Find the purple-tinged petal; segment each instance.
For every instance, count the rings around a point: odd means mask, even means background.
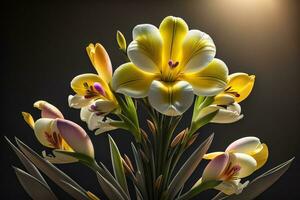
[[[89,137],[82,127],[71,121],[62,119],[57,119],[56,121],[56,125],[59,132],[68,145],[76,152],[84,154],[93,158],[94,158],[94,150],[93,145]]]
[[[229,159],[229,155],[227,152],[216,157],[210,161],[204,170],[202,178],[203,181],[216,180],[220,180],[222,179],[222,175],[227,168],[228,165],[230,160]]]
[[[51,119],[61,118],[63,119],[64,117],[60,110],[51,104],[45,101],[41,100],[34,103],[34,107],[35,107],[41,110],[41,117],[44,118],[53,118]]]

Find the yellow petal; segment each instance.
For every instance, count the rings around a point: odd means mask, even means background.
[[[224,154],[224,152],[213,152],[211,153],[205,154],[203,157],[203,159],[211,160],[218,156],[222,154]]]
[[[126,52],[126,46],[127,48],[126,41],[126,40],[123,34],[121,33],[123,32],[117,31],[117,35],[116,39],[117,37],[117,42],[119,46],[119,47],[122,51]]]
[[[109,83],[112,77],[112,67],[110,59],[108,54],[105,49],[101,44],[97,43],[96,45],[90,44],[86,49],[92,63],[97,72],[102,79],[106,81],[106,83]]]
[[[214,102],[212,104],[216,105],[220,105],[227,106],[233,104],[235,101],[233,96],[228,94],[222,93],[220,95],[219,93],[216,97],[215,95]]]
[[[180,18],[171,16],[167,16],[161,23],[159,29],[161,35],[163,39],[163,64],[166,66],[171,59],[175,64],[175,62],[179,62],[181,59],[183,41],[187,34],[188,30],[188,26],[184,20]]]
[[[161,65],[162,51],[162,39],[160,35],[159,30],[154,26],[150,24],[142,24],[136,26],[133,30],[133,41],[129,45],[127,51],[128,56],[131,62],[133,62],[136,66],[145,71],[153,73],[158,72]]]
[[[119,93],[125,94],[132,97],[137,98],[139,98],[146,97],[150,86],[155,77],[155,75],[150,73],[147,73],[141,70],[132,63],[126,63],[118,67],[114,73],[112,81],[112,86],[113,90]]]
[[[255,152],[257,153],[250,155],[256,160],[257,164],[256,170],[262,167],[266,162],[268,158],[269,153],[268,148],[266,144],[262,144],[262,148],[259,152]]]
[[[238,94],[236,95],[232,95],[235,97],[235,101],[239,103],[240,102],[247,98],[251,92],[254,85],[255,80],[255,76],[253,75],[249,75],[245,73],[236,73],[229,75],[229,81],[225,93],[234,94]]]
[[[242,178],[246,177],[250,175],[256,170],[257,164],[256,160],[251,156],[247,154],[241,153],[230,153],[230,161],[233,167],[234,166],[236,165],[240,167],[240,169],[238,172],[237,178]]]
[[[199,72],[195,73],[185,73],[182,77],[182,79],[188,82],[193,86],[194,92],[196,95],[203,96],[212,96],[217,94],[224,90],[225,86],[226,87],[228,75],[228,69],[225,63],[222,61],[218,59],[213,59],[213,61],[207,66],[203,68]]]
[[[105,92],[109,94],[110,90],[106,82],[97,75],[95,74],[82,74],[73,78],[73,79],[71,82],[71,87],[74,91],[75,92],[80,95],[83,96],[87,95],[87,89],[85,85],[87,84],[89,87],[92,86],[92,88],[95,82],[96,82],[100,83],[103,87]]]
[[[174,116],[183,114],[188,108],[192,105],[194,98],[193,90],[190,84],[185,81],[169,82],[165,82],[154,80],[151,85],[150,88],[148,96],[150,104],[158,111],[163,114],[170,116]]]
[[[216,52],[216,48],[213,41],[209,35],[205,33],[198,30],[190,30],[184,40],[183,45],[183,53],[182,57],[181,64],[184,68],[185,73],[193,73],[197,72],[201,70],[201,68],[206,66],[212,61],[215,56]]]
[[[34,120],[30,113],[24,112],[22,112],[22,115],[26,123],[32,128],[34,128]]]

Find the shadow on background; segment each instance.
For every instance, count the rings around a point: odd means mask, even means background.
[[[299,60],[300,47],[299,10],[299,2],[290,0],[192,0],[188,1],[143,2],[101,1],[58,3],[29,3],[1,6],[1,74],[2,108],[1,133],[12,139],[16,136],[39,152],[43,149],[21,117],[20,111],[30,111],[37,119],[40,113],[32,108],[33,101],[44,99],[60,107],[66,117],[86,127],[79,119],[79,111],[67,107],[67,96],[72,93],[68,84],[72,78],[80,73],[94,72],[84,48],[91,42],[101,42],[110,54],[114,68],[124,62],[115,42],[115,32],[120,29],[130,41],[131,31],[136,24],[151,23],[158,26],[161,20],[168,15],[180,16],[185,19],[191,28],[199,29],[211,35],[217,47],[217,57],[225,61],[231,73],[240,71],[256,75],[256,82],[253,94],[241,105],[246,118],[237,123],[226,125],[210,125],[200,131],[202,136],[197,140],[198,144],[213,131],[216,135],[211,150],[223,150],[231,142],[238,138],[250,135],[256,136],[269,145],[270,155],[268,163],[256,175],[296,155],[296,160],[286,175],[269,190],[257,199],[299,199],[298,182],[300,178],[299,127],[300,69]],[[1,195],[7,199],[29,199],[17,181],[11,165],[22,166],[1,136]],[[77,164],[59,166],[84,187],[100,195],[99,186],[92,172],[82,166]],[[97,158],[111,168],[106,135],[93,136],[90,131],[97,153]],[[131,155],[129,144],[132,138],[124,132],[116,131],[113,136],[123,153]],[[203,164],[191,179],[188,186],[201,176]],[[200,196],[208,200],[216,191],[210,191]],[[54,185],[54,189],[62,199],[69,199]],[[187,116],[180,128],[187,126]]]

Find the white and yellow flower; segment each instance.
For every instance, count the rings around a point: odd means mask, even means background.
[[[211,160],[204,170],[202,178],[194,185],[197,185],[203,182],[211,180],[219,180],[223,182],[214,188],[219,190],[228,195],[237,194],[241,192],[243,188],[247,186],[248,182],[243,183],[245,184],[240,183],[241,179],[246,177],[250,175],[255,171],[263,166],[266,162],[268,158],[268,148],[266,144],[262,144],[258,138],[254,137],[244,137],[230,144],[224,152],[215,152],[207,154],[203,157],[206,159],[210,159]]]
[[[89,137],[86,133],[80,126],[73,122],[65,119],[60,111],[56,107],[45,101],[37,101],[33,106],[41,110],[41,118],[35,121],[32,116],[28,113],[22,112],[24,119],[28,124],[34,131],[36,137],[41,144],[49,148],[56,150],[62,151],[75,152],[83,154],[88,156],[94,159],[94,150],[93,145]],[[47,160],[53,163],[67,163],[76,162],[76,159],[66,155],[53,151],[53,155],[47,155],[44,150],[43,155]]]
[[[214,59],[216,53],[216,49],[212,39],[205,33],[198,30],[190,30],[184,20],[180,18],[169,16],[164,19],[158,28],[150,24],[145,24],[137,25],[133,30],[133,40],[129,45],[127,49],[128,56],[131,62],[122,65],[114,72],[112,83],[112,88],[117,92],[125,94],[135,98],[141,98],[148,97],[150,104],[158,111],[164,114],[173,116],[182,114],[193,104],[194,94],[204,96],[213,96],[223,91],[227,83],[228,69],[224,62],[218,59]]]
[[[89,128],[92,127],[94,128],[89,130],[92,130],[102,128],[102,124],[95,125],[96,122],[101,122],[106,114],[112,112],[118,108],[118,104],[116,98],[111,90],[109,85],[111,81],[112,77],[112,69],[111,62],[109,56],[104,48],[101,44],[97,43],[96,45],[90,44],[87,48],[87,52],[90,58],[91,62],[96,70],[98,74],[92,74],[92,73],[77,75],[71,82],[71,87],[76,93],[76,95],[70,95],[68,99],[69,106],[74,108],[85,109],[81,112],[85,112],[90,115],[95,114],[92,121],[86,119],[83,121],[87,122]]]
[[[214,102],[209,106],[205,108],[201,111],[201,115],[205,116],[206,115],[217,110],[219,110],[215,117],[210,121],[213,123],[232,123],[237,121],[243,118],[243,116],[241,113],[241,107],[239,103],[247,98],[251,92],[254,85],[255,79],[255,75],[249,75],[245,73],[235,73],[228,76],[228,83],[225,90],[220,93],[214,97]]]

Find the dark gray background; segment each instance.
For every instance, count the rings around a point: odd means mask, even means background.
[[[72,93],[69,86],[70,80],[79,73],[94,72],[84,48],[91,42],[101,42],[110,54],[114,68],[123,62],[123,58],[116,45],[115,32],[120,29],[130,41],[131,31],[136,24],[147,23],[158,25],[163,18],[168,15],[180,16],[186,20],[190,27],[207,32],[214,40],[217,47],[217,57],[225,61],[231,73],[241,71],[256,75],[255,87],[250,97],[241,104],[245,118],[238,123],[225,125],[210,125],[200,131],[202,136],[198,138],[197,144],[211,133],[215,131],[215,139],[211,150],[223,150],[231,142],[243,136],[254,135],[258,137],[270,147],[270,155],[268,163],[258,172],[254,176],[294,156],[296,160],[286,174],[270,189],[257,199],[300,199],[298,193],[300,176],[299,129],[299,71],[299,55],[300,51],[299,30],[299,2],[290,0],[188,0],[184,1],[147,1],[72,1],[52,3],[12,3],[1,6],[1,90],[2,94],[1,133],[12,139],[16,136],[39,152],[43,149],[21,117],[20,111],[30,111],[37,119],[40,113],[32,108],[32,103],[37,100],[44,99],[58,106],[67,118],[87,127],[79,120],[79,111],[67,107],[67,96]],[[1,136],[1,197],[7,199],[29,199],[17,181],[11,165],[22,166]],[[59,166],[88,190],[100,195],[98,184],[92,172],[81,166],[77,164]],[[95,137],[90,133],[96,149],[97,159],[102,161],[110,167],[107,138],[105,134]],[[116,131],[113,136],[123,153],[131,154],[129,148],[130,138],[125,132]],[[200,168],[191,178],[189,185],[201,176],[201,167],[205,166],[203,162]],[[63,199],[68,199],[61,190],[53,186],[55,192]],[[216,191],[209,191],[201,197],[211,197]],[[180,126],[184,128],[187,124],[187,116]]]

